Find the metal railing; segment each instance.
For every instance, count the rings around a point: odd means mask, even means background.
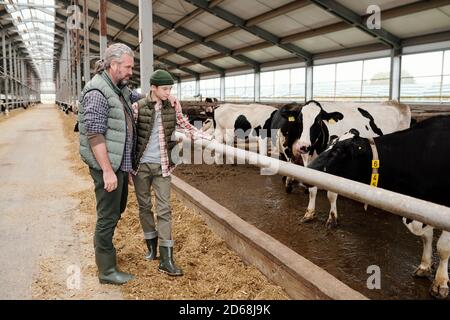
[[[365,184],[300,166],[246,150],[235,148],[231,146],[222,144],[215,140],[210,141],[201,139],[193,141],[194,145],[202,146],[219,153],[235,158],[241,163],[249,163],[258,167],[268,169],[277,174],[288,176],[307,184],[319,187],[321,189],[328,190],[351,199],[379,208],[397,215],[419,221],[435,227],[442,230],[450,231],[450,208],[430,202],[380,188],[375,188]],[[190,140],[185,136],[176,131],[176,139]]]

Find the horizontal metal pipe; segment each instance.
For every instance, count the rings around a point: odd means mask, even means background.
[[[304,183],[337,193],[341,195],[384,210],[400,216],[423,222],[442,230],[450,231],[450,208],[430,202],[408,196],[380,188],[375,188],[368,185],[308,168],[283,161],[253,152],[222,144],[215,140],[210,141],[201,139],[194,141],[194,145],[204,146],[221,154],[235,157],[237,160],[255,165],[262,168],[266,168],[277,174],[288,176],[301,181]],[[183,135],[183,134],[176,132],[176,139],[190,140]]]

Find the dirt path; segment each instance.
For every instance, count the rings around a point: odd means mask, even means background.
[[[64,137],[59,112],[54,105],[41,105],[0,123],[0,176],[2,181],[0,196],[0,254],[1,258],[0,277],[0,299],[30,299],[49,298],[53,299],[88,298],[121,298],[121,292],[117,289],[102,289],[92,271],[93,263],[86,253],[91,245],[91,241],[74,230],[75,226],[85,218],[78,210],[79,200],[69,195],[75,192],[79,192],[89,187],[87,182],[74,174],[70,168],[71,164],[68,158],[67,142]]]

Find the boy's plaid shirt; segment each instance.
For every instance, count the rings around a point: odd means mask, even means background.
[[[183,115],[181,106],[178,100],[176,100],[175,106],[177,127],[178,126],[181,130],[182,128],[190,139],[203,139],[212,140],[212,136],[209,135],[199,130],[195,127],[189,123],[188,119]],[[170,176],[176,166],[174,165],[170,166],[164,131],[161,117],[159,117],[158,129],[158,133],[160,148],[161,162],[162,176],[165,177]],[[160,112],[162,107],[162,102],[155,103],[155,112]],[[136,171],[131,173],[136,174]]]

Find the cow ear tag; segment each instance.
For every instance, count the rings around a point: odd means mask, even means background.
[[[289,116],[288,121],[291,122],[295,122],[295,117],[293,116]]]
[[[328,123],[331,124],[335,124],[336,122],[332,117],[329,121],[328,119]]]

